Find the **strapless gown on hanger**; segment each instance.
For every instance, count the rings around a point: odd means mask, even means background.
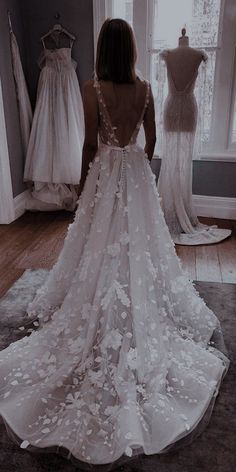
[[[81,173],[82,150],[84,135],[84,129],[83,106],[77,76],[75,71],[76,63],[71,59],[71,47],[65,47],[58,49],[44,49],[40,62],[41,72],[38,85],[36,109],[35,110],[25,166],[24,180],[35,182],[32,195],[33,199],[29,203],[33,208],[38,206],[38,209],[55,209],[59,208],[74,209],[77,196],[74,186],[79,184]]]
[[[153,454],[166,451],[181,439],[192,436],[199,424],[209,416],[222,379],[228,367],[228,359],[220,351],[223,345],[219,321],[199,296],[183,272],[161,210],[154,176],[145,152],[137,145],[136,140],[149,99],[149,85],[143,111],[127,146],[120,147],[105,104],[99,81],[95,81],[100,113],[100,146],[90,169],[73,223],[69,227],[62,251],[47,280],[27,309],[31,320],[38,320],[40,326],[33,333],[12,344],[0,353],[0,414],[23,448],[49,448],[58,452],[62,448],[67,449],[72,457],[89,464],[106,464],[114,461],[124,454],[130,456],[139,452]]]
[[[198,116],[198,109],[196,99],[194,95],[194,89],[196,80],[198,73],[197,69],[190,81],[182,91],[178,90],[175,85],[170,65],[168,59],[170,51],[166,50],[161,53],[161,57],[165,61],[167,69],[168,84],[169,92],[164,104],[164,123],[163,142],[161,156],[162,161],[160,173],[158,181],[158,191],[162,201],[161,203],[165,218],[167,224],[173,240],[177,244],[189,245],[208,244],[216,243],[230,236],[231,231],[227,229],[221,229],[216,226],[208,226],[199,222],[193,203],[192,192],[192,162],[194,151],[194,142]]]

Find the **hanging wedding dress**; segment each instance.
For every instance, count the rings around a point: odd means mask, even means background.
[[[147,156],[136,140],[149,99],[149,88],[147,84],[145,106],[128,145],[120,147],[106,107],[100,83],[95,81],[100,113],[100,146],[90,169],[74,220],[70,226],[59,259],[28,309],[30,320],[38,319],[39,329],[11,345],[0,353],[0,412],[8,427],[18,438],[22,448],[66,448],[73,457],[87,463],[102,464],[113,462],[123,454],[130,456],[139,452],[153,454],[165,451],[180,439],[191,433],[210,412],[229,361],[218,349],[223,346],[219,321],[198,295],[193,286],[184,275],[161,210],[155,180]]]
[[[177,244],[189,245],[210,244],[221,241],[230,236],[231,230],[225,229],[221,229],[216,226],[208,226],[199,222],[194,208],[192,196],[192,161],[194,153],[194,143],[197,124],[198,107],[194,93],[195,82],[198,75],[198,67],[189,82],[183,90],[178,90],[175,85],[169,59],[171,51],[166,50],[161,53],[161,57],[165,62],[167,70],[168,84],[169,92],[164,104],[164,127],[161,156],[162,160],[161,168],[158,183],[158,191],[162,201],[162,207],[167,224],[173,240]]]
[[[16,38],[11,26],[10,19],[9,17],[10,35],[10,42],[12,62],[13,72],[15,81],[17,98],[19,113],[22,142],[24,154],[26,156],[30,136],[30,132],[32,121],[32,113],[31,104],[29,98],[27,87],[23,70],[21,62],[19,50]]]
[[[77,76],[75,71],[76,63],[71,57],[71,47],[64,47],[57,49],[49,49],[45,48],[39,64],[42,69],[39,80],[36,106],[26,160],[24,175],[24,180],[34,182],[32,198],[28,203],[28,208],[43,209],[66,209],[71,210],[75,208],[77,197],[75,186],[79,184],[81,173],[82,148],[84,136],[83,107]]]

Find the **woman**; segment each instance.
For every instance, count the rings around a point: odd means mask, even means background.
[[[21,440],[21,447],[45,448],[55,446],[66,448],[72,456],[87,463],[100,464],[110,463],[122,456],[142,452],[149,454],[162,452],[193,431],[210,410],[227,367],[228,360],[213,344],[213,335],[220,332],[219,322],[212,312],[199,297],[192,285],[184,276],[160,208],[154,177],[149,164],[155,144],[155,128],[153,98],[149,84],[135,74],[136,49],[132,30],[124,20],[105,20],[99,36],[95,80],[87,83],[84,89],[85,137],[83,152],[83,172],[81,186],[85,183],[74,222],[70,227],[61,253],[45,284],[27,310],[30,316],[39,320],[39,329],[3,351],[0,357],[0,411],[7,425]],[[136,144],[137,134],[143,122],[146,138],[145,151]],[[101,142],[97,148],[98,135]]]

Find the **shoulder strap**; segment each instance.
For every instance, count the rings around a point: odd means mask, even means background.
[[[119,146],[119,142],[116,137],[115,133],[106,105],[101,89],[100,84],[96,76],[95,75],[94,82],[94,86],[96,91],[98,103],[99,111],[101,118],[106,129],[108,136],[109,134],[110,139],[114,145]]]
[[[145,100],[142,112],[140,117],[140,121],[139,119],[138,124],[140,124],[140,127],[143,121],[144,116],[149,103],[150,93],[150,83],[147,81],[145,81],[146,85],[146,91]]]
[[[147,81],[145,81],[146,87],[146,92],[144,105],[140,117],[130,139],[130,143],[132,144],[135,141],[138,134],[141,126],[143,122],[144,116],[149,103],[150,93],[150,83]]]

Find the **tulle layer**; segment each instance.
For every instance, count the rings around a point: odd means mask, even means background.
[[[223,348],[219,321],[198,295],[192,284],[183,273],[161,210],[155,182],[148,160],[142,149],[135,145],[119,148],[103,145],[99,150],[90,170],[73,224],[69,227],[62,251],[44,286],[39,291],[28,309],[29,319],[39,323],[38,330],[11,345],[0,354],[0,412],[10,428],[22,441],[21,447],[46,448],[56,446],[67,449],[77,459],[92,464],[105,464],[115,461],[124,454],[130,456],[137,451],[152,454],[165,451],[195,429],[216,397],[221,380],[227,369],[229,359],[219,351]],[[221,345],[215,344],[212,335],[217,333]]]

